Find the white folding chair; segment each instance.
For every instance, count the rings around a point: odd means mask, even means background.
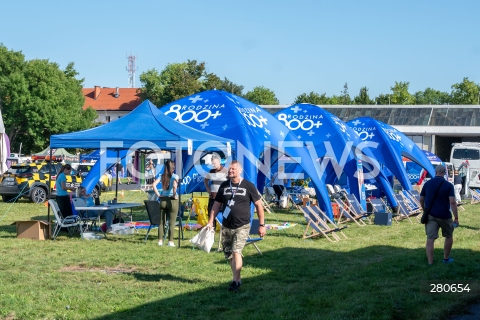
[[[52,236],[52,240],[55,240],[57,236],[61,229],[66,227],[69,232],[71,236],[72,234],[71,228],[79,228],[82,239],[84,239],[83,236],[82,222],[79,216],[68,216],[63,218],[60,212],[58,205],[54,200],[50,199],[48,202],[54,214],[56,221],[56,226]]]

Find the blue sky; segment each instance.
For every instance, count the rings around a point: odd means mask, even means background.
[[[429,87],[450,93],[452,84],[460,82],[465,77],[480,84],[480,1],[390,1],[304,0],[180,1],[122,1],[4,1],[1,6],[3,13],[0,22],[0,42],[10,49],[23,52],[27,59],[41,58],[56,62],[63,68],[70,62],[74,62],[76,69],[85,80],[83,86],[128,87],[127,54],[138,55],[136,85],[141,86],[137,76],[153,67],[160,71],[169,63],[191,60],[206,61],[208,71],[245,86],[244,93],[259,85],[272,89],[282,104],[291,104],[300,93],[313,91],[330,95],[339,95],[347,81],[351,96],[357,95],[361,87],[367,86],[371,97],[389,92],[395,81],[409,81],[411,94]]]

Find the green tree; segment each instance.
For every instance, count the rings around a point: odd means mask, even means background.
[[[75,70],[72,62],[62,71],[57,64],[44,60],[37,59],[25,61],[22,52],[9,51],[5,46],[0,45],[0,104],[4,118],[6,132],[9,136],[12,148],[17,150],[21,142],[26,153],[38,151],[48,146],[50,135],[86,129],[91,127],[96,116],[96,112],[92,109],[83,110],[84,99],[82,91],[83,79],[79,80],[75,78],[78,74]],[[6,65],[10,62],[14,62],[10,66]]]
[[[216,74],[212,73],[209,73],[205,75],[205,78],[203,82],[204,88],[206,90],[223,90],[222,87],[222,81]]]
[[[466,76],[461,83],[457,83],[452,85],[451,102],[452,104],[465,105],[470,105],[479,104],[479,99],[480,86],[469,80]]]
[[[371,105],[375,104],[375,101],[370,98],[368,92],[368,88],[366,87],[361,87],[360,90],[359,95],[354,97],[354,104],[357,105]]]
[[[246,99],[256,104],[261,105],[278,105],[280,101],[276,98],[275,93],[271,90],[262,86],[258,86],[254,88],[253,89],[253,90],[246,93],[245,96]]]
[[[404,105],[410,105],[415,104],[415,100],[413,96],[408,92],[409,84],[409,82],[395,82],[395,86],[391,87],[392,92],[393,92],[391,96],[391,104]]]
[[[141,98],[144,100],[149,99],[155,106],[161,106],[161,103],[163,95],[163,91],[164,87],[161,81],[161,77],[159,72],[155,69],[150,69],[140,75],[139,79],[143,86],[137,90]]]
[[[391,103],[391,94],[381,94],[375,98],[375,100],[376,104],[381,105],[390,105]]]
[[[416,92],[414,96],[415,100],[415,104],[420,105],[441,105],[450,103],[450,95],[446,92],[442,92],[431,88],[427,88],[423,91],[420,91]]]
[[[335,95],[331,96],[333,97],[328,97],[328,98],[325,104],[328,105],[344,105],[345,99],[346,98],[342,95],[339,96]]]
[[[162,72],[158,73],[157,69],[152,69],[140,75],[140,79],[142,86],[139,90],[140,96],[144,99],[148,99],[153,103],[159,107],[189,95],[203,91],[203,79],[205,75],[205,62],[198,63],[196,60],[189,60],[186,62],[168,64]]]
[[[348,85],[346,82],[344,85],[344,89],[342,90],[342,94],[340,100],[341,104],[346,105],[350,104],[351,102],[351,98],[348,91]],[[331,103],[334,104],[338,104],[336,103]]]
[[[226,76],[222,81],[216,74],[212,73],[210,73],[205,76],[204,86],[204,90],[211,90],[215,89],[218,90],[222,90],[239,96],[243,96],[243,92],[244,86],[238,85],[227,79]]]
[[[221,85],[218,89],[240,96],[243,96],[243,92],[244,86],[236,84],[229,80],[225,77],[223,81],[222,79]]]
[[[168,64],[160,73],[155,69],[151,69],[141,74],[140,79],[142,85],[138,92],[142,99],[148,99],[153,103],[159,107],[187,96],[207,90],[214,90],[212,89],[223,90],[238,95],[242,96],[243,87],[232,82],[226,78],[222,80],[215,73],[207,73],[205,70],[206,67],[205,62],[198,62],[195,60],[189,60],[186,62]]]
[[[297,96],[294,102],[294,104],[303,103],[307,103],[315,105],[326,105],[331,104],[330,98],[326,97],[326,93],[321,94],[321,95],[313,91],[309,93],[302,93],[301,95]]]
[[[162,101],[159,106],[166,104],[190,95],[203,91],[203,86],[200,80],[205,74],[205,62],[196,63],[198,62],[195,60],[188,60],[187,62],[170,64],[161,72],[161,81],[164,86],[163,90]]]

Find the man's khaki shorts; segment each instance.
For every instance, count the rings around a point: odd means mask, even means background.
[[[245,245],[249,235],[250,231],[250,223],[236,229],[230,229],[222,226],[222,243],[224,254],[226,259],[231,259],[233,256],[233,251],[242,255],[242,251]]]
[[[427,239],[437,239],[438,237],[438,232],[441,227],[442,230],[442,236],[446,238],[451,238],[453,235],[453,229],[454,231],[453,223],[452,219],[442,219],[436,218],[430,215],[428,217],[428,222],[425,226],[425,230],[427,237]]]

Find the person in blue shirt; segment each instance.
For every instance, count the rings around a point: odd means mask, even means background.
[[[72,168],[70,164],[64,164],[61,168],[56,178],[56,192],[57,190],[56,200],[60,210],[60,212],[63,218],[73,215],[72,210],[69,193],[68,191],[75,191],[76,189],[75,187],[67,186],[67,181],[66,176],[71,174]]]
[[[425,225],[425,232],[427,236],[426,249],[426,253],[429,265],[433,265],[434,251],[434,242],[438,237],[438,230],[442,229],[442,236],[445,237],[444,246],[444,254],[443,263],[452,263],[454,259],[449,256],[453,245],[453,233],[455,225],[458,225],[458,211],[453,184],[446,181],[444,177],[446,170],[443,165],[438,165],[435,169],[436,176],[425,183],[420,194],[420,203],[423,210],[428,210],[428,221]],[[451,211],[453,212],[454,219],[453,221]]]
[[[114,216],[116,212],[113,210],[86,210],[85,213],[84,217],[87,218],[97,218],[102,215],[104,215],[106,222],[106,231],[107,233],[111,233],[112,229],[111,227],[113,219],[113,214]],[[93,197],[91,194],[87,194],[86,188],[84,186],[80,186],[79,189],[79,193],[78,198],[80,198],[84,200],[86,204],[87,207],[92,207],[95,205]]]
[[[169,159],[165,162],[163,174],[158,174],[156,179],[153,183],[153,189],[160,202],[160,214],[159,237],[158,245],[163,245],[164,227],[165,229],[166,218],[169,217],[168,247],[174,247],[173,236],[175,228],[175,223],[179,208],[179,202],[177,193],[177,189],[179,185],[179,176],[174,173],[175,165],[173,161]]]

